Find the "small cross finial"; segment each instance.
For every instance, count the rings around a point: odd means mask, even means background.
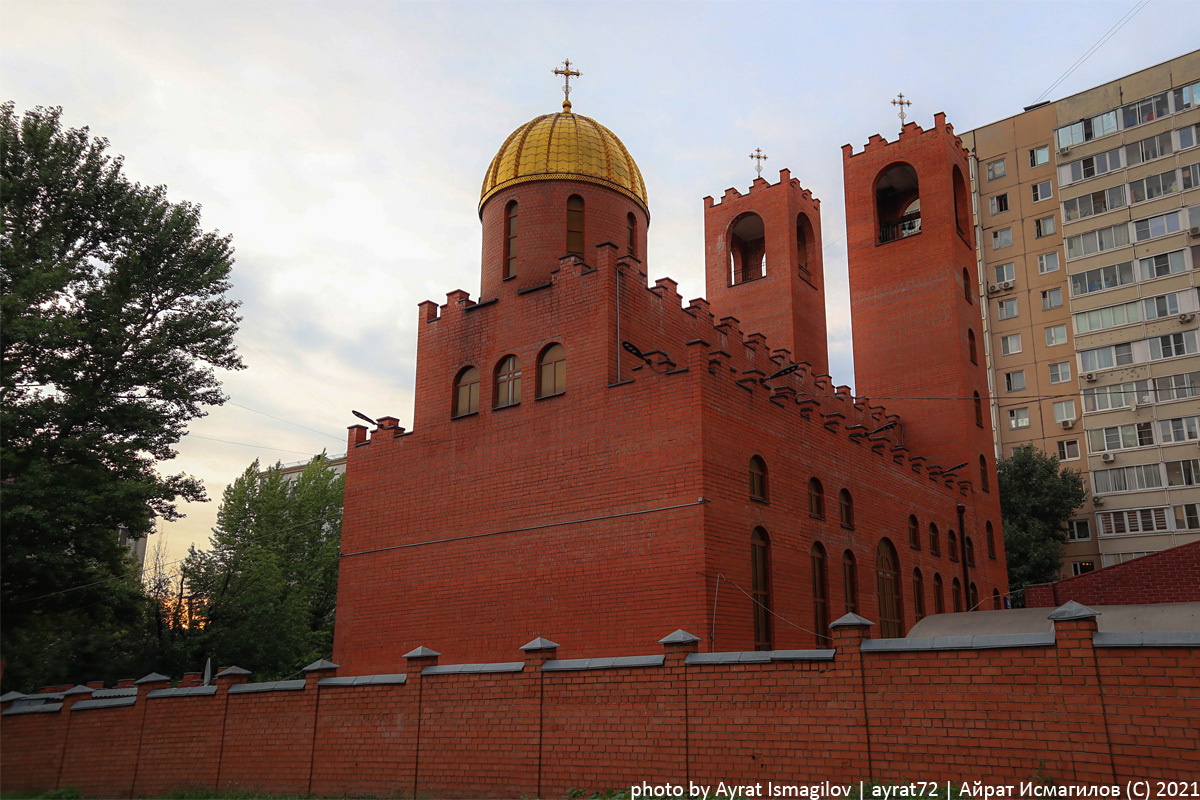
[[[906,99],[902,92],[899,93],[897,98],[890,101],[893,105],[899,107],[899,117],[903,128],[906,119],[905,106],[911,106],[911,101]]]
[[[571,69],[572,65],[569,59],[565,59],[562,68],[556,68],[553,73],[564,77],[564,84],[563,88],[564,94],[563,108],[565,112],[570,112],[572,105],[569,100],[570,86],[570,77],[581,77],[581,72]]]
[[[761,178],[762,170],[762,162],[770,157],[762,153],[761,148],[756,147],[755,151],[748,156],[756,161],[755,169],[759,178]]]

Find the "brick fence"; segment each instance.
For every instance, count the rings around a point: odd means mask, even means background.
[[[878,640],[866,638],[872,623],[850,614],[833,625],[833,650],[699,653],[697,638],[680,630],[662,640],[662,655],[581,659],[558,659],[557,644],[538,638],[524,647],[521,660],[503,663],[438,665],[438,654],[421,647],[409,654],[404,674],[345,677],[324,660],[309,666],[303,680],[249,683],[244,669],[224,669],[213,686],[169,687],[165,677],[151,674],[133,687],[5,697],[0,738],[0,786],[8,793],[72,786],[87,794],[120,797],[163,794],[173,789],[238,790],[341,796],[558,797],[575,787],[588,791],[652,784],[810,784],[823,781],[965,780],[1011,784],[1040,775],[1062,784],[1110,784],[1140,778],[1200,775],[1200,633],[1097,633],[1094,613],[1072,602],[1050,615],[1055,630],[1045,634]]]
[[[1053,607],[1070,601],[1091,605],[1145,604],[1200,601],[1200,542],[1193,542],[1146,555],[1126,562],[1051,583],[1028,587],[1025,591],[1026,607]]]

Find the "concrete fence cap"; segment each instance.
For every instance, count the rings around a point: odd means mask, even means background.
[[[1072,600],[1066,603],[1048,615],[1048,619],[1055,621],[1063,621],[1092,618],[1097,617],[1100,613]]]
[[[855,613],[848,613],[829,624],[829,628],[862,626],[874,626],[875,623]]]
[[[153,672],[136,681],[135,684],[139,685],[144,684],[162,682],[169,682],[169,677],[161,674]]]
[[[681,628],[666,636],[659,640],[660,644],[690,644],[701,641],[699,637],[686,631]]]
[[[66,696],[81,694],[91,694],[94,690],[89,687],[82,685],[77,685],[67,690],[63,694]]]
[[[441,654],[433,650],[423,646],[420,646],[402,656],[405,658],[427,658],[440,656]]]
[[[328,660],[324,659],[319,659],[301,669],[304,672],[313,672],[327,670],[335,670],[339,668],[339,665],[335,664]]]
[[[25,697],[26,695],[17,691],[10,691],[0,696],[0,703],[8,702]]]
[[[247,675],[251,675],[250,671],[237,666],[229,666],[219,671],[217,677],[226,676]]]
[[[559,648],[557,643],[540,636],[520,647],[520,650],[529,652]]]

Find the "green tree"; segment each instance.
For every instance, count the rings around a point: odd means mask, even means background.
[[[1087,495],[1080,472],[1063,468],[1054,456],[1033,448],[1020,448],[1009,458],[1001,458],[997,466],[1002,518],[1010,586],[1015,591],[1030,585],[1055,580],[1061,568],[1062,549],[1066,541],[1066,524],[1075,510],[1085,502]]]
[[[191,550],[182,568],[195,609],[198,645],[204,655],[223,665],[236,664],[265,677],[282,677],[331,652],[336,594],[344,483],[323,456],[316,457],[294,481],[284,477],[277,467],[262,473],[257,460],[225,491],[209,551]]]
[[[155,464],[170,458],[189,421],[204,414],[204,407],[225,402],[214,370],[242,368],[233,340],[239,320],[236,303],[226,297],[233,255],[229,237],[202,231],[198,206],[168,201],[166,189],[130,183],[122,173],[122,158],[106,156],[107,140],[90,136],[87,128],[63,129],[60,109],[37,108],[19,117],[10,102],[0,106],[0,324],[0,465],[4,638],[8,668],[22,675],[20,642],[35,641],[78,626],[128,622],[139,616],[139,592],[122,585],[132,566],[117,541],[118,525],[136,537],[149,533],[155,516],[177,519],[176,500],[205,500],[201,482],[187,475],[160,475]]]

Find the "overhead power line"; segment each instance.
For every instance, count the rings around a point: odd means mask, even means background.
[[[1149,4],[1150,0],[1139,0],[1130,11],[1129,11],[1120,19],[1095,43],[1064,72],[1061,76],[1036,99],[1034,103],[1039,102],[1047,96],[1087,60],[1093,55],[1143,8]]]

